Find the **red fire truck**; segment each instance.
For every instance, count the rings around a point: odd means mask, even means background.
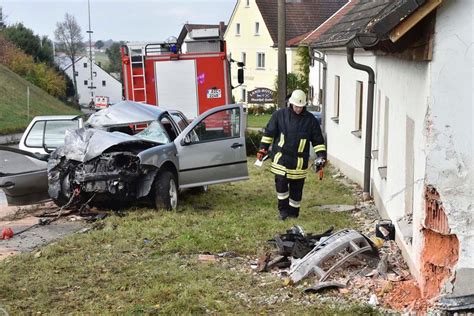
[[[175,43],[128,44],[121,47],[124,84],[124,99],[180,110],[189,118],[194,118],[209,109],[220,105],[232,103],[230,67],[230,62],[227,57],[225,41],[204,39],[187,42],[186,52],[181,54],[181,47]],[[243,63],[238,63],[238,83],[243,84]]]

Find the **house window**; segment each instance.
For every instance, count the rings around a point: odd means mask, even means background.
[[[264,69],[265,67],[265,53],[257,53],[257,69]]]
[[[414,187],[415,183],[414,176],[414,152],[415,148],[414,143],[415,123],[414,120],[407,116],[406,119],[405,159],[405,214],[413,214],[413,209]]]
[[[244,64],[245,67],[246,64],[246,54],[247,53],[243,52],[241,54],[241,60]]]
[[[259,35],[259,22],[256,22],[255,25],[255,35]]]
[[[236,23],[236,36],[240,36],[240,23]]]
[[[97,77],[97,72],[93,72],[93,76],[96,77]]]
[[[102,80],[102,86],[105,87],[106,85],[106,81],[104,80]]]
[[[78,74],[78,71],[75,71],[74,74],[74,76],[78,76],[79,72]]]
[[[88,80],[84,80],[84,85],[87,86],[88,84]]]
[[[86,68],[87,68],[87,63],[83,63],[83,67]]]
[[[246,0],[246,7],[249,7],[250,5],[250,0]]]
[[[335,76],[334,87],[334,107],[333,112],[334,110],[334,117],[331,119],[335,122],[338,123],[339,121],[340,101],[340,76]]]
[[[382,166],[386,167],[387,165],[388,159],[388,155],[389,135],[389,98],[385,97],[384,118],[383,139],[382,154],[382,158],[381,163],[382,161]]]
[[[356,97],[355,104],[356,108],[355,109],[355,129],[353,132],[354,135],[360,138],[361,137],[362,125],[362,114],[363,110],[362,106],[363,102],[363,82],[361,81],[356,81]]]
[[[246,100],[247,93],[246,88],[243,88],[242,86],[241,91],[241,102],[246,102],[247,98]]]

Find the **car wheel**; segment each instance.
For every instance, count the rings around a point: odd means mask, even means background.
[[[172,210],[176,209],[178,200],[178,192],[176,179],[173,173],[168,171],[163,171],[157,174],[155,181],[155,193],[154,200],[156,209],[161,209]]]

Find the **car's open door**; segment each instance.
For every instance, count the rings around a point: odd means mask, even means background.
[[[4,192],[7,199],[8,205],[24,205],[38,203],[49,199],[48,191],[47,168],[47,161],[45,156],[40,156],[21,150],[4,146],[0,146],[0,187]]]
[[[212,108],[195,119],[174,141],[177,149],[179,165],[179,188],[187,188],[218,183],[239,181],[248,179],[245,139],[245,128],[246,124],[242,105],[236,104]]]

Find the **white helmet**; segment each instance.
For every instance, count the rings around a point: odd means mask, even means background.
[[[293,91],[289,100],[289,103],[294,105],[298,107],[305,107],[307,102],[306,101],[306,94],[301,90],[298,89]]]

